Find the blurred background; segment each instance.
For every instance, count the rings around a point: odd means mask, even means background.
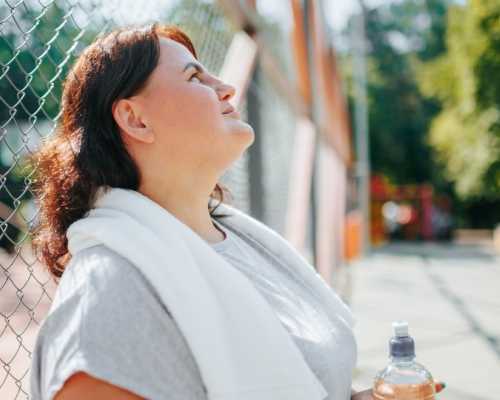
[[[30,187],[36,176],[36,167],[23,161],[57,126],[62,83],[75,58],[97,36],[119,26],[157,22],[180,25],[193,40],[201,62],[211,71],[237,88],[234,105],[255,129],[256,141],[223,177],[223,182],[232,192],[231,203],[278,231],[298,249],[352,309],[357,320],[358,364],[352,378],[355,389],[370,388],[375,373],[386,365],[392,320],[405,319],[416,342],[417,359],[448,385],[440,399],[497,399],[500,387],[500,305],[500,0],[150,0],[0,0],[0,364],[0,399],[29,399],[29,364],[36,334],[50,305],[56,286],[30,249],[30,232],[37,220],[37,205]]]

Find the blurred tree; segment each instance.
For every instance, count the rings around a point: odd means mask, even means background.
[[[448,14],[448,28],[446,32],[447,52],[437,58],[426,62],[419,69],[419,80],[422,91],[428,96],[438,100],[442,106],[442,110],[432,123],[429,140],[445,168],[447,177],[454,182],[456,193],[470,205],[474,201],[500,202],[500,2],[496,0],[471,0],[465,5],[455,5],[450,8]]]
[[[468,5],[457,5],[455,0],[403,0],[366,11],[366,34],[368,45],[368,82],[371,168],[374,173],[381,173],[397,184],[430,182],[438,193],[447,193],[452,199],[458,226],[489,228],[500,220],[500,154],[499,143],[500,116],[500,2],[496,0],[471,0]],[[350,79],[350,60],[344,63],[345,75]]]
[[[82,32],[80,28],[75,25],[70,13],[55,2],[44,8],[30,7],[27,2],[23,7],[19,6],[13,10],[9,10],[4,6],[2,10],[2,15],[11,15],[4,21],[0,35],[0,63],[2,67],[2,73],[0,81],[0,90],[3,101],[0,102],[0,127],[14,119],[34,122],[38,119],[55,119],[59,110],[59,100],[62,89],[62,82],[73,59],[73,53],[76,45],[75,40],[84,45],[87,38],[95,35],[90,32]],[[87,34],[82,37],[78,36],[81,32]]]
[[[432,182],[444,190],[450,187],[441,176],[433,161],[431,148],[425,140],[430,122],[439,110],[439,103],[433,99],[426,99],[419,90],[414,67],[414,60],[427,60],[444,52],[446,47],[444,36],[448,0],[405,0],[400,2],[368,10],[366,14],[366,33],[369,51],[368,70],[369,120],[370,128],[370,155],[373,173],[382,173],[398,184]]]

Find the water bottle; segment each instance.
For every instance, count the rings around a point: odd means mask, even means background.
[[[392,323],[394,336],[389,341],[390,362],[387,367],[377,373],[375,377],[372,390],[374,398],[378,400],[434,400],[436,395],[435,390],[435,384],[432,376],[428,370],[422,365],[415,361],[415,344],[413,339],[408,333],[408,323],[405,321],[396,321]]]

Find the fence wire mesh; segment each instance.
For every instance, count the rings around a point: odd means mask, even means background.
[[[201,62],[212,72],[219,73],[234,32],[233,28],[217,4],[206,0],[147,2],[127,0],[86,0],[72,1],[4,0],[0,5],[0,225],[0,362],[0,399],[29,399],[29,369],[35,338],[41,323],[49,309],[56,285],[30,250],[30,232],[36,221],[37,212],[31,189],[33,172],[23,168],[23,158],[35,150],[42,140],[54,132],[60,113],[59,105],[63,81],[74,60],[95,37],[117,26],[143,24],[155,21],[177,24],[186,31],[193,40]],[[241,109],[242,117],[256,126],[256,146],[251,146],[222,178],[233,194],[233,204],[247,212],[252,212],[273,228],[283,232],[295,118],[288,104],[275,88],[272,81],[263,70],[258,68]],[[277,24],[269,23],[265,31],[276,49],[275,54],[284,70],[291,74],[290,48],[286,35]]]

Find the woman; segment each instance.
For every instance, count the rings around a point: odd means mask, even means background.
[[[130,259],[102,244],[93,245],[73,255],[68,246],[71,229],[86,218],[102,187],[112,187],[114,192],[135,196],[149,206],[158,206],[190,232],[211,248],[207,255],[227,262],[258,291],[286,331],[310,369],[328,394],[327,399],[338,400],[351,398],[351,373],[356,361],[356,345],[351,327],[336,309],[348,315],[333,291],[322,293],[336,308],[326,306],[306,283],[307,279],[317,285],[309,270],[295,274],[285,265],[305,262],[277,234],[266,232],[267,244],[259,232],[254,239],[244,233],[246,224],[265,231],[254,219],[240,214],[240,228],[214,212],[219,207],[235,216],[238,212],[223,203],[226,192],[217,179],[254,142],[253,128],[242,121],[229,102],[236,90],[211,74],[199,63],[192,42],[179,28],[155,25],[141,29],[121,29],[98,39],[84,51],[66,78],[62,99],[62,111],[59,129],[35,155],[39,178],[34,185],[40,205],[39,224],[34,234],[33,247],[59,283],[50,311],[40,329],[35,346],[31,371],[31,395],[33,400],[44,399],[204,399],[209,398],[211,387],[207,387],[209,371],[201,368],[201,360],[188,339],[195,337],[184,328],[182,314],[172,315],[152,280],[148,280]],[[115,227],[115,233],[138,239],[142,237],[137,231],[121,232]],[[352,395],[353,399],[371,398],[369,391]],[[279,255],[274,246],[286,249]],[[222,299],[228,304],[236,299]]]

